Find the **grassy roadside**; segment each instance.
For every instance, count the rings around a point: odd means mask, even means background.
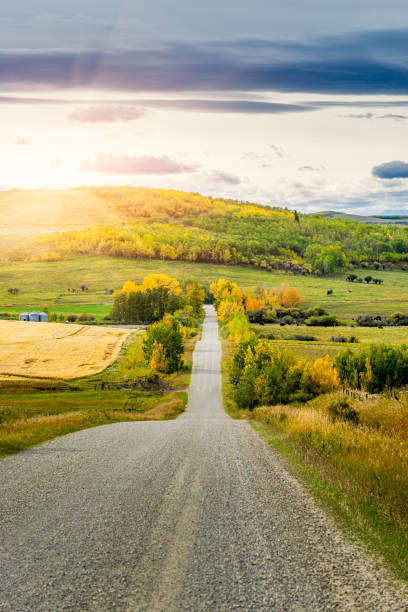
[[[136,394],[128,395],[118,391],[100,393],[96,392],[62,393],[33,394],[6,396],[2,396],[0,402],[0,413],[10,412],[0,424],[0,457],[12,454],[69,433],[96,426],[125,421],[158,420],[166,420],[175,418],[184,411],[187,401],[187,392],[177,392],[164,395],[152,394],[143,397]],[[4,405],[9,407],[4,409]]]
[[[379,396],[365,401],[356,401],[353,405],[358,411],[360,419],[358,424],[330,418],[329,405],[338,398],[332,394],[317,398],[304,407],[286,406],[274,406],[255,409],[253,413],[237,409],[229,394],[228,371],[228,361],[231,349],[228,342],[223,339],[223,390],[225,411],[233,418],[246,418],[251,425],[284,460],[288,469],[305,487],[320,505],[330,513],[349,538],[360,540],[368,551],[383,562],[397,578],[408,581],[408,446],[406,437],[408,422],[408,400],[395,401]]]
[[[188,397],[187,392],[190,383],[192,364],[192,355],[196,342],[200,336],[200,329],[197,335],[184,341],[184,369],[171,375],[162,375],[145,389],[116,389],[117,384],[145,377],[149,374],[149,368],[142,362],[142,334],[135,335],[124,345],[117,361],[102,372],[90,377],[67,381],[29,379],[4,381],[0,383],[0,457],[21,451],[63,435],[88,428],[118,422],[156,420],[169,420],[178,417],[185,409]],[[108,389],[102,390],[102,383],[106,383]]]

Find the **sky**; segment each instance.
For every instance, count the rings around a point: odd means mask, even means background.
[[[287,207],[303,211],[338,210],[359,214],[395,214],[408,212],[408,13],[405,0],[348,0],[328,2],[324,0],[207,0],[204,4],[185,0],[35,0],[16,0],[3,6],[0,16],[0,107],[2,134],[0,141],[0,188],[62,188],[83,185],[120,184],[175,189]]]

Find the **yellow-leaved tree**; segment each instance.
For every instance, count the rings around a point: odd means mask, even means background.
[[[182,291],[179,283],[176,279],[169,276],[165,274],[151,274],[146,276],[143,281],[139,288],[144,292],[150,289],[155,289],[160,287],[164,287],[168,288],[169,292],[175,295],[179,295]]]
[[[312,363],[308,363],[305,368],[303,374],[303,385],[307,391],[316,395],[330,392],[339,388],[340,386],[340,381],[337,369],[334,366],[329,356],[324,357],[326,358],[319,358]]]
[[[242,303],[234,301],[228,300],[223,300],[218,307],[217,314],[217,318],[219,322],[225,324],[235,316],[239,314],[244,312],[244,308]]]
[[[156,341],[154,341],[150,362],[150,366],[153,371],[166,372],[167,370],[167,361],[163,344]]]
[[[121,290],[127,294],[131,294],[129,293],[135,292],[139,290],[138,286],[133,281],[127,280],[124,284]]]

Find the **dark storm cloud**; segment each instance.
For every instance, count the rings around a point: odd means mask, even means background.
[[[168,44],[155,49],[103,51],[65,52],[41,51],[0,52],[0,76],[3,86],[14,87],[34,86],[67,88],[71,87],[134,91],[254,91],[317,92],[333,94],[408,94],[408,68],[401,58],[405,57],[408,44],[408,32],[392,30],[322,38],[308,44],[262,40],[246,40],[191,44]]]
[[[377,166],[373,167],[372,172],[373,176],[383,179],[408,178],[408,163],[406,162],[396,160],[390,162],[381,164]]]

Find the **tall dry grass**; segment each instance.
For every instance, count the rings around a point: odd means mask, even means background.
[[[317,398],[306,407],[278,406],[257,408],[254,412],[255,417],[278,431],[299,450],[303,459],[311,465],[328,481],[341,486],[350,493],[372,502],[391,521],[396,521],[405,530],[408,526],[408,399],[392,400],[385,397],[374,397],[364,401],[355,401],[352,406],[359,414],[359,423],[355,424],[346,420],[334,420],[330,413],[330,403],[339,398],[339,394],[331,394]]]

